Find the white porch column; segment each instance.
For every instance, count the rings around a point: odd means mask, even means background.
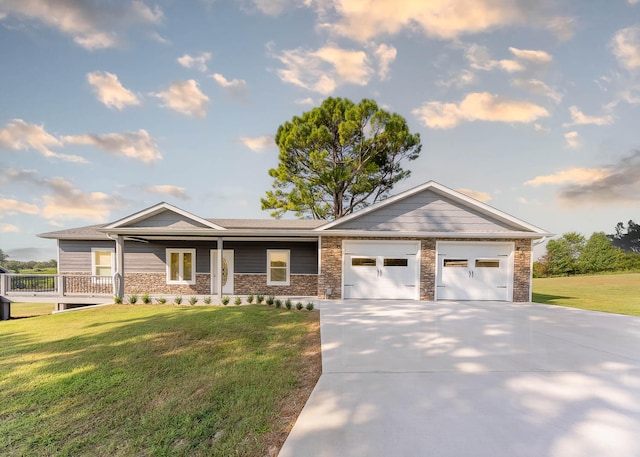
[[[222,275],[223,267],[223,238],[218,236],[217,241],[217,251],[216,249],[217,257],[217,270],[216,275],[217,275],[216,279],[217,285],[218,299],[221,300],[223,295],[222,286],[223,288],[223,273]]]
[[[122,235],[118,235],[116,239],[115,264],[114,281],[113,287],[115,296],[124,297],[124,238]]]

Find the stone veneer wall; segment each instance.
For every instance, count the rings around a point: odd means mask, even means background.
[[[342,299],[342,240],[375,240],[380,238],[372,237],[322,237],[321,248],[321,273],[318,278],[318,297],[325,299]],[[515,242],[514,263],[513,302],[528,302],[530,298],[531,264],[531,239],[486,239],[482,240],[462,238],[448,238],[441,241]],[[421,241],[420,273],[420,300],[434,301],[436,281],[436,238],[385,238],[384,241],[397,240],[403,240],[407,241],[416,240]],[[330,289],[330,293],[326,292]]]
[[[315,296],[318,289],[318,275],[290,274],[290,286],[267,286],[267,274],[242,274],[236,273],[234,276],[234,288],[236,294],[243,295],[253,294],[296,296]]]
[[[166,274],[158,273],[125,273],[124,277],[125,285],[125,294],[142,294],[147,293],[154,294],[207,295],[211,294],[211,275],[196,273],[196,283],[192,285],[182,284],[166,284]]]

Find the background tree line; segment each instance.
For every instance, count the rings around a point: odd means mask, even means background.
[[[36,270],[57,269],[57,261],[53,259],[46,261],[23,261],[11,260],[7,254],[5,254],[0,248],[0,265],[6,268],[14,273],[18,273],[24,270]]]
[[[546,254],[534,263],[533,273],[535,277],[561,276],[621,271],[640,270],[640,225],[630,220],[626,227],[620,221],[616,226],[614,235],[601,232],[594,233],[587,239],[581,234],[574,232],[565,233],[560,238],[548,241]]]

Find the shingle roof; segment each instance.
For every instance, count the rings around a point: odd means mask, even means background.
[[[38,236],[42,238],[59,239],[94,239],[99,240],[110,239],[106,234],[98,230],[107,224],[97,224],[95,225],[86,226],[38,234]]]

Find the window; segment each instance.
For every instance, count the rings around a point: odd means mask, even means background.
[[[457,267],[466,268],[468,265],[468,260],[466,259],[444,259],[444,267]]]
[[[196,249],[166,249],[167,263],[167,284],[195,284],[195,263]]]
[[[104,276],[113,277],[115,267],[114,264],[114,249],[108,249],[92,248],[92,270],[91,274],[94,276]]]
[[[404,258],[384,258],[383,262],[384,266],[400,266],[404,267],[408,266],[408,259]]]
[[[267,250],[267,285],[290,285],[290,250]]]
[[[376,258],[355,257],[357,258],[352,258],[352,266],[376,266]]]
[[[499,259],[476,259],[475,263],[475,267],[478,268],[499,268],[500,264]]]

